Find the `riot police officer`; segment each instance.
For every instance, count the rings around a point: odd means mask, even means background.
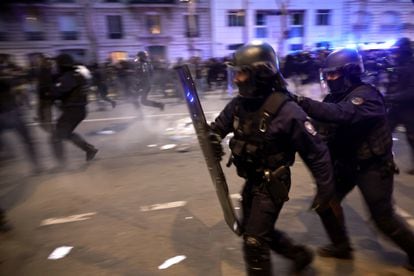
[[[65,139],[69,140],[76,146],[83,150],[86,154],[86,161],[92,160],[98,151],[95,147],[87,142],[78,134],[74,132],[75,128],[86,118],[87,113],[86,104],[87,106],[88,79],[91,79],[91,73],[83,66],[75,66],[73,58],[67,54],[61,54],[56,57],[56,63],[59,76],[52,90],[55,99],[60,101],[61,114],[57,121],[53,141],[55,154],[61,165],[64,165],[65,158],[62,141]]]
[[[211,139],[219,154],[221,150],[219,141],[231,132],[235,136],[230,140],[231,158],[237,169],[237,173],[246,180],[242,193],[243,219],[242,223],[244,244],[243,249],[248,275],[271,275],[270,249],[293,261],[293,269],[298,272],[308,266],[313,261],[313,253],[303,245],[296,244],[282,232],[275,229],[274,225],[285,202],[288,198],[290,186],[290,167],[294,162],[295,153],[299,152],[314,176],[318,189],[313,205],[317,209],[324,209],[330,200],[333,192],[333,182],[331,162],[327,147],[318,135],[303,111],[297,104],[290,100],[286,92],[285,82],[280,72],[277,56],[272,47],[266,43],[248,43],[235,52],[233,60],[229,65],[236,71],[234,80],[239,89],[239,95],[231,100],[211,125]]]
[[[340,201],[356,186],[358,186],[367,205],[375,225],[407,254],[409,258],[409,268],[413,269],[414,261],[414,235],[402,220],[395,212],[392,199],[393,187],[393,179],[395,170],[392,151],[392,138],[386,116],[386,111],[382,95],[376,88],[362,82],[360,77],[364,70],[362,60],[357,50],[351,49],[341,49],[333,52],[327,57],[322,72],[322,79],[331,92],[321,102],[302,97],[297,98],[300,106],[313,118],[321,123],[320,132],[326,137],[331,156],[334,163],[336,198]],[[319,249],[320,256],[349,259],[353,258],[351,245],[345,226],[343,212],[339,205],[318,212],[332,244]]]
[[[136,68],[137,86],[137,93],[140,95],[142,104],[147,106],[156,107],[163,111],[164,109],[164,103],[153,101],[148,99],[148,96],[151,90],[153,69],[152,65],[149,59],[147,51],[139,51],[137,54],[137,59],[135,64]]]
[[[411,150],[411,167],[408,171],[409,174],[414,174],[414,94],[414,61],[411,46],[411,41],[407,38],[401,38],[396,42],[392,51],[395,58],[395,67],[391,68],[390,81],[386,91],[385,97],[388,107],[388,117],[391,129],[393,132],[397,125],[401,124],[405,127],[407,140]]]

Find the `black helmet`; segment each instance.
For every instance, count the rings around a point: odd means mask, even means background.
[[[411,42],[409,38],[405,37],[398,39],[394,45],[393,46],[394,49],[402,56],[407,57],[411,57],[413,53],[412,54]]]
[[[328,55],[325,61],[323,68],[323,72],[341,71],[345,74],[361,75],[364,71],[364,67],[362,59],[357,50],[354,49],[345,48],[334,51]]]
[[[56,65],[61,72],[66,71],[72,69],[75,64],[75,62],[72,56],[68,54],[59,54],[59,55],[55,57],[55,59]]]
[[[241,47],[234,53],[233,57],[233,61],[228,64],[238,69],[242,69],[247,68],[252,70],[263,69],[270,75],[276,75],[279,71],[279,63],[278,58],[276,53],[270,44],[263,42],[251,42]]]
[[[321,73],[320,77],[321,85],[324,94],[329,87],[329,92],[334,93],[344,93],[348,91],[352,87],[356,84],[361,82],[361,76],[364,71],[364,67],[363,62],[361,57],[356,49],[343,48],[338,50],[334,51],[328,55],[326,59],[323,67],[320,72]],[[331,72],[339,72],[339,78],[332,80],[327,80],[326,75]]]
[[[249,83],[237,84],[239,88],[239,94],[244,97],[249,98],[254,98],[263,97],[275,88],[283,90],[285,89],[286,83],[280,72],[278,57],[271,45],[265,42],[251,42],[241,47],[233,54],[233,58],[231,62],[227,62],[227,65],[236,70],[249,72],[251,76]]]

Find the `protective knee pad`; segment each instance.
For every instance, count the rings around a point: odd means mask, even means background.
[[[269,269],[270,265],[270,250],[267,244],[259,238],[251,235],[244,235],[244,245],[243,247],[245,260],[248,267],[248,269],[261,270],[265,270]]]

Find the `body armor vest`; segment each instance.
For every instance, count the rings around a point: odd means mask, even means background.
[[[392,138],[386,118],[385,107],[384,108],[384,117],[376,120],[377,121],[368,121],[365,123],[359,125],[353,129],[349,129],[346,127],[342,127],[338,129],[338,133],[336,133],[336,142],[333,147],[338,151],[339,157],[334,152],[333,157],[336,157],[350,159],[357,159],[353,162],[363,162],[380,158],[387,158],[391,156],[392,146]],[[383,100],[382,94],[375,88],[367,84],[365,84],[356,88],[353,92],[362,89],[374,89],[379,96]],[[344,148],[343,145],[351,143],[351,148]],[[352,91],[346,98],[352,97]]]
[[[239,176],[247,178],[256,175],[262,175],[264,170],[274,170],[284,165],[291,165],[294,160],[294,152],[289,144],[284,137],[275,135],[270,135],[268,127],[273,118],[275,117],[280,109],[288,99],[287,96],[281,93],[272,93],[265,101],[264,103],[257,111],[249,112],[240,104],[236,106],[233,122],[234,136],[230,141],[230,148],[232,152],[233,163],[236,165]]]

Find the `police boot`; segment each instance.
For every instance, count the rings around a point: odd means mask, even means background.
[[[86,161],[90,161],[93,160],[98,151],[99,150],[94,147],[92,145],[86,152]]]
[[[351,246],[349,238],[346,231],[344,223],[335,215],[332,209],[327,209],[320,213],[318,213],[320,216],[325,229],[332,243],[326,246],[321,247],[317,249],[318,254],[322,257],[331,257],[341,259],[353,259],[353,250]]]
[[[292,272],[296,273],[300,272],[310,265],[313,261],[314,255],[312,251],[306,247],[301,245],[297,245],[284,233],[274,229],[273,235],[273,239],[270,244],[270,248],[277,253],[293,261]]]
[[[246,271],[248,276],[271,276],[272,273],[269,248],[260,240],[252,236],[245,236],[244,239],[244,244],[243,249],[244,257],[246,265]]]
[[[379,229],[385,234],[401,249],[407,253],[408,259],[408,264],[406,265],[406,269],[413,270],[414,264],[414,234],[411,230],[409,226],[397,215],[393,214],[392,216],[382,217],[373,217],[374,221]]]
[[[73,143],[84,151],[86,152],[86,161],[90,161],[94,158],[98,151],[94,146],[86,142],[80,135],[76,133],[72,133],[69,138]]]
[[[295,252],[294,253],[292,270],[294,273],[298,273],[302,271],[308,267],[312,262],[314,258],[314,254],[311,250],[304,246],[295,246],[294,250]]]
[[[413,271],[414,273],[414,256],[410,256],[412,257],[409,257],[408,263],[406,264],[405,268],[410,271]]]

